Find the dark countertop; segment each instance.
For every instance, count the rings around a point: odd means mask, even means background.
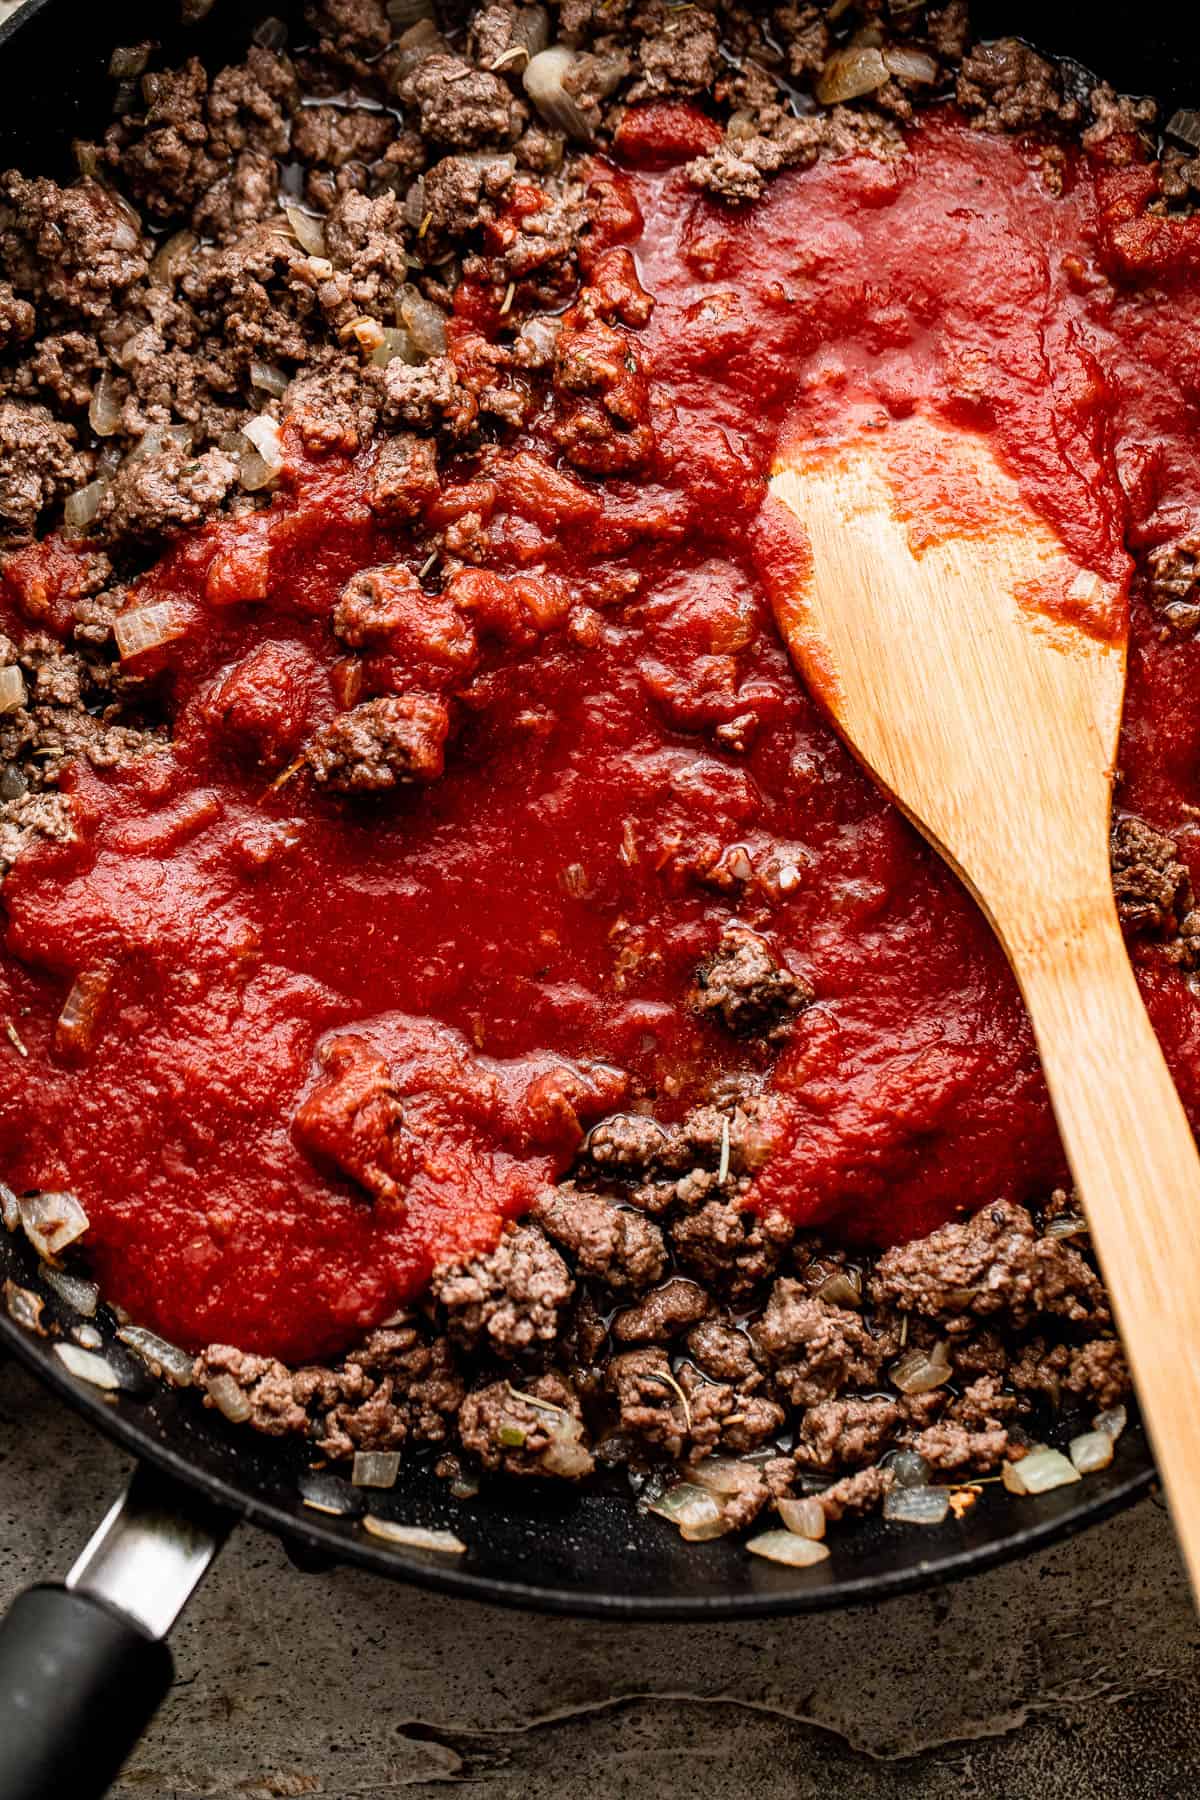
[[[114,1792],[122,1800],[265,1800],[313,1794],[332,1800],[393,1800],[400,1791],[435,1797],[451,1782],[494,1800],[604,1800],[669,1792],[696,1800],[908,1800],[1183,1800],[1200,1792],[1200,1635],[1161,1503],[1152,1500],[1045,1555],[934,1593],[808,1620],[649,1628],[537,1618],[404,1589],[352,1571],[302,1575],[273,1540],[247,1528],[235,1535],[173,1638],[178,1674],[171,1696]],[[0,1605],[24,1582],[64,1572],[119,1488],[127,1461],[10,1364],[0,1365]]]

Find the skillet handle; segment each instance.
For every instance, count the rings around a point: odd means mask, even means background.
[[[234,1519],[167,1476],[141,1466],[71,1569],[65,1584],[38,1585],[19,1594],[0,1624],[0,1795],[3,1800],[100,1800],[169,1689],[175,1672],[165,1637],[223,1542]]]
[[[100,1800],[170,1687],[174,1668],[168,1646],[101,1599],[57,1584],[35,1586],[18,1595],[0,1626],[0,1794],[9,1800]]]

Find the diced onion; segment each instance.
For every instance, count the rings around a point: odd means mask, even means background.
[[[408,331],[418,358],[427,359],[446,352],[446,320],[444,312],[409,283],[398,291],[395,304],[398,323]]]
[[[5,1184],[0,1183],[0,1221],[10,1233],[15,1232],[21,1224],[21,1206],[17,1195]]]
[[[101,967],[80,972],[70,990],[55,1024],[55,1047],[61,1052],[87,1052],[94,1044],[111,981],[111,970]]]
[[[431,1551],[447,1555],[462,1555],[468,1547],[458,1536],[448,1530],[403,1525],[368,1513],[362,1519],[363,1528],[370,1534],[386,1541],[414,1549]]]
[[[588,120],[576,101],[563,86],[564,78],[576,64],[576,53],[564,45],[555,45],[531,57],[522,74],[522,81],[526,93],[543,121],[577,141],[590,143],[593,133]]]
[[[89,1323],[85,1323],[75,1327],[72,1331],[72,1337],[74,1341],[85,1349],[98,1350],[103,1347],[103,1339],[101,1334],[95,1326]]]
[[[286,46],[288,39],[288,27],[284,20],[276,16],[269,16],[261,21],[255,28],[252,34],[252,41],[263,48],[274,51],[282,50]]]
[[[890,1377],[894,1386],[907,1395],[917,1395],[929,1392],[942,1385],[950,1378],[952,1371],[945,1341],[938,1341],[929,1352],[916,1348],[909,1351],[892,1367]]]
[[[861,1275],[857,1270],[837,1269],[825,1278],[815,1290],[816,1297],[831,1305],[860,1309],[862,1302],[862,1288]]]
[[[342,340],[352,336],[363,351],[370,356],[381,347],[384,341],[384,329],[377,320],[364,314],[350,321],[338,334]]]
[[[89,1226],[88,1215],[75,1197],[67,1192],[44,1192],[22,1197],[19,1202],[21,1222],[26,1236],[42,1258],[51,1259],[86,1233]]]
[[[884,1498],[882,1513],[884,1518],[891,1521],[910,1524],[937,1525],[945,1520],[949,1507],[949,1488],[926,1486],[908,1488],[893,1486]]]
[[[811,1566],[828,1559],[830,1552],[824,1544],[810,1538],[797,1535],[787,1530],[771,1530],[748,1540],[745,1547],[751,1554],[770,1561],[795,1567]]]
[[[22,1287],[11,1281],[5,1281],[4,1288],[6,1309],[12,1321],[24,1329],[46,1335],[40,1321],[44,1303],[41,1297],[33,1291]]]
[[[61,1270],[43,1266],[41,1273],[46,1283],[64,1304],[77,1314],[86,1317],[95,1316],[99,1300],[99,1288],[95,1283]]]
[[[254,358],[249,365],[250,382],[252,386],[276,398],[281,398],[289,386],[290,378],[286,373],[274,365]]]
[[[1088,1229],[1087,1222],[1082,1216],[1072,1213],[1061,1213],[1046,1224],[1044,1236],[1055,1238],[1068,1238],[1087,1235]]]
[[[283,209],[293,236],[302,248],[310,255],[326,257],[327,253],[324,225],[320,219],[295,205],[285,205]]]
[[[549,1441],[539,1459],[541,1466],[550,1474],[567,1479],[576,1479],[590,1474],[594,1467],[594,1460],[584,1441],[584,1428],[582,1422],[566,1409],[558,1409],[555,1416],[546,1425]]]
[[[816,84],[815,95],[821,105],[833,105],[874,91],[885,84],[889,77],[889,72],[879,48],[852,46],[837,51],[828,59]]]
[[[674,1524],[687,1541],[705,1541],[723,1535],[729,1528],[721,1507],[711,1493],[694,1483],[679,1483],[646,1508]]]
[[[397,1478],[400,1459],[398,1452],[357,1452],[353,1459],[351,1480],[353,1486],[386,1489],[394,1486]]]
[[[160,601],[119,614],[113,625],[114,636],[120,658],[126,660],[147,653],[184,635],[186,627],[176,614],[171,601]]]
[[[132,46],[118,46],[112,51],[108,66],[108,74],[112,79],[123,80],[138,77],[145,71],[149,59],[150,47],[148,41]]]
[[[27,698],[26,687],[22,672],[16,665],[8,665],[0,669],[0,715],[15,712],[25,706]]]
[[[432,18],[422,17],[400,34],[394,45],[392,54],[391,83],[394,89],[416,66],[433,55],[447,52],[448,46]]]
[[[803,1538],[817,1540],[825,1537],[826,1523],[826,1514],[815,1496],[798,1499],[785,1497],[776,1500],[776,1508],[787,1530]]]
[[[938,79],[938,65],[934,58],[925,52],[911,48],[893,47],[882,50],[882,59],[889,73],[898,78],[919,83],[932,84]]]
[[[55,1353],[74,1376],[99,1388],[111,1391],[119,1390],[121,1384],[119,1376],[105,1358],[92,1351],[71,1343],[59,1343],[54,1346]]]
[[[1127,1426],[1127,1409],[1123,1404],[1099,1413],[1093,1420],[1093,1429],[1108,1434],[1114,1441],[1118,1439]]]
[[[931,1470],[930,1464],[917,1452],[910,1450],[901,1450],[894,1455],[889,1465],[896,1485],[903,1488],[912,1489],[927,1486],[930,1480]]]
[[[113,435],[119,428],[121,421],[121,408],[112,374],[107,368],[100,374],[92,394],[88,410],[89,422],[93,431],[99,436],[105,437]]]
[[[710,1493],[722,1497],[731,1497],[742,1492],[751,1480],[756,1479],[756,1474],[752,1467],[738,1459],[715,1456],[711,1456],[693,1465],[689,1471],[695,1483]]]
[[[64,530],[69,535],[78,535],[86,532],[96,518],[110,483],[106,478],[100,477],[66,497],[63,510]]]
[[[250,1416],[251,1408],[248,1396],[229,1373],[220,1373],[209,1380],[207,1389],[209,1398],[226,1419],[235,1424],[244,1423]]]
[[[133,1350],[153,1369],[157,1368],[177,1386],[190,1386],[193,1380],[194,1357],[186,1351],[142,1327],[124,1325],[116,1334],[119,1340]]]
[[[371,353],[371,362],[378,366],[385,366],[396,359],[412,365],[419,361],[409,332],[401,327],[384,327],[381,333],[381,341]]]
[[[1081,1477],[1079,1472],[1068,1458],[1060,1452],[1045,1446],[1036,1446],[1027,1456],[1017,1463],[1005,1463],[1002,1473],[1003,1484],[1008,1491],[1018,1494],[1032,1494],[1044,1492],[1079,1481]]]
[[[419,20],[434,18],[434,9],[432,0],[386,0],[386,12],[389,20],[393,27],[401,29],[411,26]]]
[[[153,280],[166,285],[173,283],[190,260],[200,241],[195,233],[185,229],[174,233],[162,241],[150,264],[150,275]]]
[[[1188,109],[1180,109],[1173,114],[1166,126],[1166,134],[1174,138],[1195,150],[1200,150],[1200,112]]]
[[[1112,1463],[1114,1451],[1113,1438],[1106,1432],[1098,1430],[1075,1437],[1069,1444],[1069,1455],[1071,1463],[1081,1475],[1096,1472]]]

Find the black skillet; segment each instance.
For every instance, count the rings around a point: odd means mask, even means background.
[[[245,1519],[279,1533],[302,1568],[352,1561],[378,1573],[479,1600],[602,1617],[702,1621],[824,1609],[864,1602],[955,1578],[1045,1545],[1145,1495],[1155,1475],[1141,1426],[1130,1425],[1110,1468],[1078,1485],[1018,1501],[997,1485],[965,1520],[930,1529],[898,1527],[876,1520],[837,1533],[831,1559],[815,1569],[791,1570],[758,1561],[729,1540],[689,1547],[665,1521],[639,1513],[624,1482],[579,1493],[524,1486],[486,1488],[475,1500],[455,1501],[427,1463],[405,1466],[394,1490],[372,1495],[372,1511],[408,1523],[451,1527],[469,1548],[451,1559],[398,1547],[367,1534],[355,1518],[318,1513],[303,1504],[297,1483],[309,1460],[302,1443],[272,1441],[232,1427],[189,1393],[153,1383],[113,1336],[114,1323],[102,1310],[97,1324],[127,1385],[108,1395],[68,1374],[49,1337],[33,1337],[0,1311],[0,1344],[140,1462],[134,1481],[63,1586],[41,1586],[20,1595],[0,1629],[0,1800],[84,1800],[103,1793],[172,1679],[165,1633],[234,1520]],[[153,36],[171,58],[195,51],[215,66],[241,55],[253,25],[266,14],[300,13],[280,0],[220,0],[198,26],[164,26],[165,0],[131,0],[103,8],[66,0],[33,0],[0,31],[5,104],[0,113],[0,165],[70,175],[70,139],[99,129],[111,100],[106,64],[113,45]],[[1124,92],[1154,92],[1169,108],[1197,102],[1200,84],[1188,85],[1200,24],[1193,8],[1160,3],[1132,28],[1125,5],[1078,6],[1077,0],[981,0],[974,17],[983,36],[1017,33],[1102,75]],[[69,1315],[42,1284],[28,1247],[0,1231],[0,1273],[47,1295],[45,1320],[65,1328]]]

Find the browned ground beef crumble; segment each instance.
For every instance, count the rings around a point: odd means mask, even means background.
[[[116,119],[99,143],[78,145],[79,179],[68,186],[11,171],[0,178],[0,538],[9,552],[82,509],[90,555],[79,567],[72,649],[36,632],[0,653],[23,670],[29,704],[0,720],[0,873],[34,833],[67,833],[55,781],[66,758],[83,755],[102,765],[153,752],[160,728],[138,717],[138,690],[113,659],[111,626],[128,580],[182,528],[264,504],[248,421],[295,414],[311,447],[350,450],[384,430],[371,503],[384,518],[414,518],[437,483],[441,455],[519,424],[532,397],[526,383],[553,360],[558,310],[577,289],[576,247],[586,211],[581,156],[608,143],[629,102],[699,97],[725,124],[721,143],[690,166],[691,181],[733,206],[757,197],[773,173],[855,148],[888,157],[917,105],[949,94],[982,130],[1036,131],[1051,183],[1069,132],[1091,142],[1151,124],[1153,107],[1080,88],[1016,41],[971,46],[964,3],[751,8],[733,0],[562,0],[559,6],[486,4],[467,23],[392,29],[382,0],[322,0],[294,45],[270,22],[240,64],[210,76],[198,61],[160,69],[148,44],[120,59]],[[574,1170],[485,1258],[437,1272],[427,1304],[377,1330],[333,1367],[298,1368],[215,1344],[196,1360],[205,1392],[242,1391],[255,1430],[307,1436],[319,1457],[434,1445],[446,1471],[580,1479],[600,1464],[641,1472],[713,1455],[751,1456],[723,1504],[728,1527],[744,1526],[780,1495],[816,1492],[829,1520],[875,1508],[893,1481],[887,1454],[915,1449],[940,1479],[984,1474],[1019,1456],[1060,1404],[1107,1408],[1129,1391],[1128,1374],[1082,1225],[1057,1193],[1039,1217],[1006,1202],[869,1261],[738,1205],[762,1156],[753,1097],[726,1092],[669,1128],[637,1114],[597,1124]],[[380,698],[327,726],[311,760],[316,779],[350,793],[438,774],[447,719],[436,702]],[[1173,840],[1128,816],[1113,831],[1113,871],[1123,920],[1189,969],[1200,959],[1200,913]],[[692,1002],[737,1034],[769,1042],[811,997],[752,931],[735,926],[696,974]],[[471,390],[442,351],[441,314],[463,272],[516,294],[520,328]],[[853,34],[926,53],[922,79],[895,76],[849,105],[817,103],[832,58]],[[1167,632],[1200,622],[1200,548],[1187,539],[1152,552],[1140,576]],[[575,52],[564,82],[574,133],[532,107],[520,78],[531,53],[555,43]],[[540,186],[547,205],[486,252],[482,238],[516,179]],[[928,1392],[904,1393],[891,1380],[901,1353],[941,1347],[947,1378]],[[418,543],[451,571],[472,560],[471,514]],[[334,626],[350,645],[362,642],[387,594],[348,592]],[[1200,160],[1168,149],[1164,189],[1173,204],[1190,204]],[[379,323],[406,333],[406,360],[372,361]]]

